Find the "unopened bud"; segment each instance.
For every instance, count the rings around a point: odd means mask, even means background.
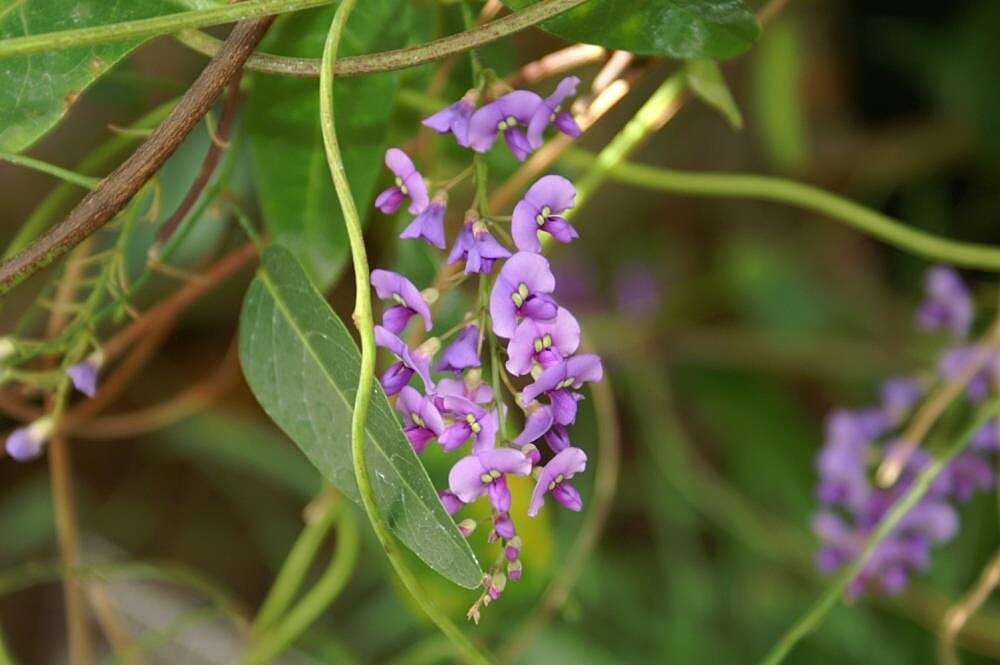
[[[533,444],[529,443],[521,447],[521,451],[529,460],[533,465],[538,464],[541,458],[540,450]]]
[[[462,535],[467,538],[473,533],[477,526],[477,522],[472,519],[466,518],[458,523],[458,527]]]
[[[422,355],[425,357],[432,357],[440,350],[441,346],[440,338],[435,337],[431,337],[420,345],[417,350]]]
[[[479,387],[483,382],[481,369],[477,368],[467,370],[464,381],[467,390],[472,391]]]
[[[439,292],[436,288],[430,287],[421,291],[421,295],[428,304],[434,304],[439,298]]]
[[[523,566],[520,560],[509,561],[507,568],[507,574],[510,581],[517,581],[523,576]]]

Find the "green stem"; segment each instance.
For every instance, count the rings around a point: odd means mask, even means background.
[[[945,262],[956,266],[994,271],[1000,271],[1000,248],[947,239],[910,227],[902,222],[849,200],[812,186],[777,177],[732,173],[694,173],[621,162],[607,174],[614,181],[660,191],[698,196],[745,198],[785,203],[816,212],[853,227],[900,249],[930,260]],[[565,163],[582,168],[594,168],[599,158],[582,150],[570,150],[562,158]]]
[[[333,20],[325,43],[320,80],[320,119],[325,148],[331,174],[345,220],[353,260],[356,284],[355,324],[359,331],[361,342],[361,357],[360,376],[351,424],[351,446],[355,476],[362,502],[374,531],[396,573],[414,601],[452,642],[458,652],[474,663],[490,663],[491,659],[482,653],[435,605],[408,568],[378,506],[368,470],[366,445],[366,425],[370,399],[374,389],[375,350],[374,327],[369,282],[370,276],[361,223],[350,188],[340,151],[335,125],[333,99],[334,65],[344,27],[356,0],[342,0]]]
[[[568,212],[567,217],[582,207],[595,192],[634,151],[652,134],[661,126],[665,115],[677,104],[686,86],[686,77],[683,71],[667,78],[657,89],[622,129],[600,152],[589,166],[585,175],[575,183],[577,193],[574,208]]]
[[[8,649],[5,642],[2,631],[0,631],[0,665],[14,665],[15,662]]]
[[[14,153],[0,152],[0,160],[28,168],[51,175],[68,183],[74,184],[86,189],[94,189],[101,179],[83,175],[67,169],[30,157]]]
[[[860,555],[848,566],[843,569],[810,610],[785,633],[762,661],[766,665],[775,665],[783,661],[799,641],[818,628],[829,611],[835,607],[848,586],[862,571],[878,547],[917,503],[922,499],[933,483],[952,459],[965,449],[974,435],[990,419],[1000,413],[1000,402],[992,402],[980,409],[972,424],[938,457],[919,474],[907,492],[880,521]]]
[[[359,550],[359,530],[352,510],[329,511],[339,512],[336,553],[330,566],[310,590],[276,627],[266,632],[244,661],[249,665],[269,662],[294,643],[334,601],[346,585],[356,564]]]
[[[413,67],[440,59],[490,43],[554,17],[586,1],[582,0],[542,0],[524,9],[478,27],[470,27],[466,31],[414,46],[378,53],[343,58],[335,63],[335,76],[355,76]],[[314,78],[320,75],[320,61],[313,58],[299,58],[280,56],[258,52],[251,55],[246,64],[247,69],[273,74]],[[207,56],[213,56],[221,47],[221,41],[210,35],[196,31],[186,31],[177,35],[177,39],[186,46]]]
[[[12,38],[0,41],[0,59],[37,53],[114,42],[142,39],[178,32],[182,30],[234,22],[245,19],[295,11],[328,4],[334,0],[247,0],[237,4],[229,4],[208,9],[185,11],[150,18],[105,25]]]
[[[252,631],[255,635],[263,635],[285,613],[299,590],[316,554],[329,532],[341,509],[340,501],[327,500],[318,514],[310,517],[293,546],[272,586],[258,612],[253,624]]]

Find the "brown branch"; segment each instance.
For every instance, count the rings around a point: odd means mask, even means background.
[[[217,135],[217,140],[211,141],[200,170],[181,203],[157,234],[157,245],[161,247],[169,240],[200,197],[219,164],[222,153],[227,147],[227,142],[238,103],[242,68],[229,83],[229,90],[219,123]]]
[[[265,17],[240,22],[235,26],[219,52],[209,63],[168,117],[133,154],[77,205],[64,220],[27,248],[0,266],[0,296],[35,272],[50,263],[99,229],[121,211],[161,167],[209,110],[222,91],[237,74],[272,22],[274,17]]]
[[[342,58],[336,61],[334,73],[337,78],[366,75],[418,66],[488,44],[565,12],[587,0],[543,0],[522,10],[470,30],[422,44],[384,52]],[[267,73],[300,77],[319,77],[321,60],[314,58],[297,58],[255,52],[246,63],[248,69]],[[203,32],[192,30],[179,33],[176,38],[187,47],[206,55],[214,56],[220,48],[216,38]]]

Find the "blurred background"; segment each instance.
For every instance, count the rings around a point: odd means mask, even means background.
[[[872,404],[883,378],[926,368],[939,344],[913,327],[926,263],[815,214],[777,204],[666,195],[607,182],[575,216],[582,240],[552,249],[561,298],[578,313],[590,345],[604,357],[621,436],[618,484],[604,532],[565,603],[542,625],[536,608],[548,585],[562,574],[585,516],[550,510],[523,527],[525,575],[467,631],[498,651],[521,650],[523,663],[739,663],[758,658],[825,587],[813,566],[814,462],[829,409]],[[633,161],[682,169],[778,174],[819,185],[941,236],[986,243],[1000,242],[1000,40],[1000,4],[990,0],[934,2],[791,2],[766,28],[753,51],[722,66],[746,125],[735,132],[715,110],[692,98],[633,157]],[[120,399],[71,442],[84,560],[100,567],[106,599],[116,605],[147,662],[227,663],[241,653],[233,615],[253,615],[302,525],[303,509],[322,486],[317,472],[265,416],[243,382],[231,351],[241,299],[253,271],[246,269],[187,308]],[[997,497],[987,492],[962,508],[960,536],[935,552],[931,569],[898,598],[869,598],[836,608],[788,662],[933,663],[936,630],[947,607],[971,585],[998,542]],[[0,628],[16,663],[52,663],[66,658],[49,473],[42,461],[0,464]],[[407,602],[362,517],[362,554],[345,592],[284,658],[291,663],[448,662],[449,647]],[[205,61],[171,40],[159,39],[140,49],[85,94],[61,126],[30,151],[41,159],[70,167],[111,136],[108,125],[123,126],[185,89]],[[47,176],[0,164],[0,236],[10,238],[54,185]],[[632,91],[579,141],[587,150],[600,151],[676,64],[639,61]],[[372,218],[368,241],[373,265],[401,269],[422,286],[434,275],[429,255],[394,242],[403,219]],[[242,239],[223,206],[209,206],[173,263],[194,269]],[[197,169],[210,139],[203,128],[189,139],[160,176],[161,199],[146,215],[161,220],[178,204]],[[564,43],[531,30],[483,52],[486,64],[503,76]],[[1000,660],[1000,605],[993,603],[963,639],[963,663]],[[260,220],[255,181],[244,142],[237,141],[227,191]],[[419,568],[431,594],[459,621],[476,597]],[[419,148],[433,178],[462,169],[461,153],[435,139]],[[37,278],[2,303],[0,330],[7,332],[36,297],[45,278]],[[416,133],[420,114],[402,95],[391,122],[389,144],[402,145]],[[422,1],[427,16],[412,41],[459,28],[457,15]],[[577,445],[596,452],[600,433],[591,398],[575,431]],[[967,272],[986,317],[995,310],[995,278]],[[346,318],[354,300],[349,270],[328,293],[335,309]],[[454,100],[468,88],[467,62],[460,60],[437,97]],[[403,90],[426,91],[436,68],[424,67],[402,73]],[[178,288],[177,279],[160,275],[143,293],[143,307]],[[132,263],[141,265],[156,224],[140,225]],[[447,460],[432,453],[423,456],[435,480],[446,476]],[[493,151],[493,174],[512,173],[516,163]],[[592,508],[594,464],[578,485]],[[587,85],[602,65],[599,61],[578,70]],[[480,532],[472,539],[481,553],[489,551]],[[247,77],[247,97],[261,79]]]

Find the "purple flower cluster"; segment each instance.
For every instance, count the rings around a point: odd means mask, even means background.
[[[916,477],[932,460],[922,449],[911,450],[895,437],[925,394],[925,384],[917,378],[893,378],[884,383],[879,406],[861,410],[836,410],[827,417],[825,443],[816,461],[820,476],[817,494],[822,505],[812,525],[822,544],[816,558],[820,571],[830,574],[858,557],[878,523],[910,487]],[[949,464],[924,497],[880,545],[859,576],[852,581],[847,592],[856,597],[869,590],[892,594],[903,591],[912,573],[928,569],[932,545],[947,542],[957,534],[959,519],[955,504],[969,500],[974,494],[991,489],[995,482],[993,458],[1000,448],[1000,422],[990,421],[976,434],[969,448]],[[973,321],[973,303],[969,291],[955,270],[937,266],[927,272],[926,297],[917,314],[918,324],[925,330],[949,330],[955,345],[944,351],[938,369],[943,380],[968,370],[978,348],[968,345],[967,337]],[[966,390],[969,401],[983,401],[993,390],[994,362],[988,361]],[[885,459],[905,460],[898,480],[886,489],[874,482],[874,469]]]
[[[461,455],[448,473],[448,488],[440,492],[441,501],[451,515],[484,496],[492,506],[488,542],[501,542],[501,555],[489,571],[482,603],[497,599],[508,582],[522,577],[521,542],[511,513],[512,499],[509,477],[530,475],[536,480],[526,514],[536,516],[548,497],[572,511],[581,511],[584,501],[571,479],[586,470],[587,453],[571,444],[569,429],[575,422],[583,384],[602,379],[602,363],[596,355],[579,353],[581,330],[576,318],[554,300],[555,279],[542,250],[541,233],[567,244],[579,236],[564,214],[574,206],[576,191],[569,179],[548,174],[535,182],[513,209],[509,230],[500,229],[514,246],[505,246],[494,233],[497,218],[483,219],[474,208],[467,211],[446,259],[448,264],[462,263],[465,275],[478,275],[480,297],[458,326],[413,348],[401,339],[411,321],[418,319],[424,332],[433,331],[432,305],[440,295],[434,289],[420,290],[405,276],[385,270],[373,270],[370,280],[379,298],[386,302],[381,324],[375,327],[376,343],[396,358],[380,379],[402,417],[404,432],[418,454],[435,442],[445,452]],[[530,91],[512,91],[477,109],[473,92],[423,122],[439,132],[453,134],[460,145],[481,153],[491,148],[501,134],[519,160],[542,145],[542,134],[550,124],[573,137],[581,132],[572,117],[560,107],[580,81],[571,76],[560,83],[553,95],[545,99]],[[375,205],[385,213],[395,212],[408,198],[413,218],[400,237],[421,240],[440,249],[446,249],[445,221],[447,198],[445,191],[428,198],[428,185],[409,157],[396,148],[387,151],[386,164],[396,177],[395,184],[380,194]],[[491,344],[501,348],[504,358],[491,371],[503,381],[523,415],[523,426],[515,436],[505,437],[508,410],[496,379],[491,386],[483,381],[484,352]],[[476,521],[464,518],[458,526],[466,537],[476,528]],[[410,384],[415,374],[419,377],[419,388]],[[547,454],[535,443],[545,440]]]

